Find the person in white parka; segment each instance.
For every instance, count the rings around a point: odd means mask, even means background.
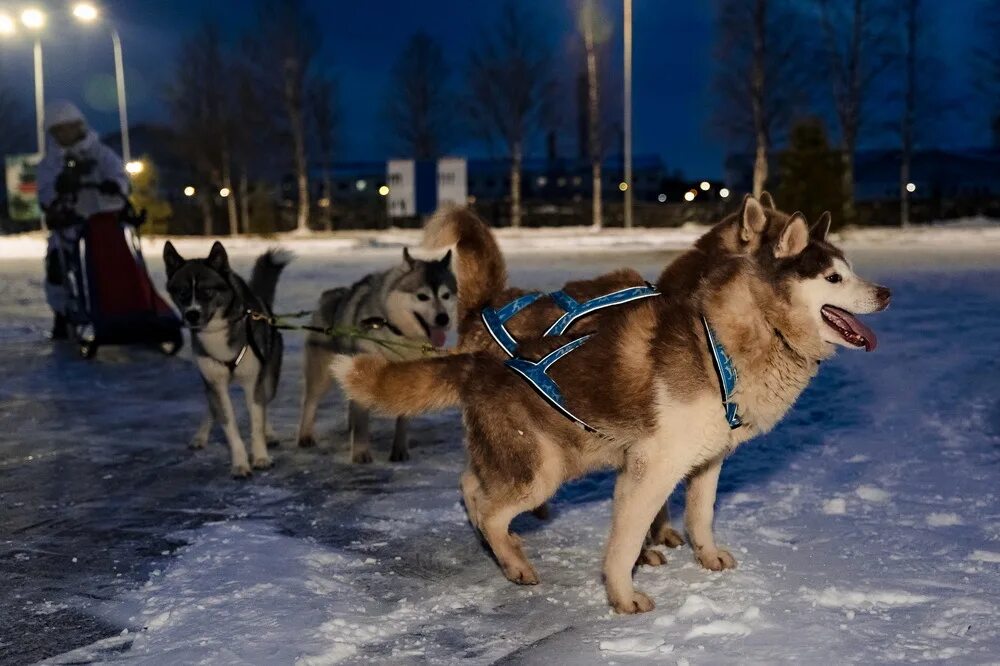
[[[46,106],[44,118],[48,137],[45,156],[38,165],[37,178],[39,203],[51,228],[57,227],[62,220],[56,219],[71,213],[85,220],[98,213],[119,211],[126,205],[121,195],[129,193],[129,181],[122,158],[99,140],[98,136],[88,125],[80,110],[70,102],[60,99]],[[47,300],[55,315],[52,333],[53,339],[64,339],[67,335],[66,319],[64,315],[66,304],[62,281],[61,264],[56,253],[56,233],[66,233],[54,230],[50,233],[47,253],[45,290]],[[72,170],[66,169],[67,159],[71,159],[78,165]],[[80,185],[95,186],[80,189]]]

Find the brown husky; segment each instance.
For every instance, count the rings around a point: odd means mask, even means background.
[[[566,401],[596,432],[585,431],[557,410],[517,374],[490,353],[474,352],[424,360],[393,363],[377,356],[337,357],[332,370],[352,400],[390,414],[410,415],[457,405],[463,406],[469,461],[460,483],[470,520],[483,534],[508,579],[533,585],[539,581],[517,538],[508,532],[511,518],[546,501],[564,481],[596,469],[612,467],[619,471],[614,494],[612,524],[603,567],[609,603],[619,612],[632,613],[652,610],[653,600],[633,588],[631,572],[650,524],[674,486],[686,477],[690,480],[685,524],[699,562],[716,569],[735,565],[731,555],[717,546],[711,529],[717,482],[723,458],[739,444],[775,426],[837,345],[874,350],[876,335],[851,313],[872,313],[888,307],[890,290],[858,278],[841,252],[826,241],[827,220],[811,233],[801,213],[785,216],[748,196],[739,214],[723,221],[706,235],[712,244],[730,245],[738,251],[706,254],[707,265],[694,291],[674,290],[612,310],[592,336],[548,370]],[[563,337],[526,342],[518,352],[533,361],[567,341]],[[737,380],[727,393],[718,358],[720,353]],[[726,418],[729,406],[735,407],[738,425]]]

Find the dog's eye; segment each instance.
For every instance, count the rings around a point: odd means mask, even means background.
[[[451,296],[451,294],[446,292],[441,295],[442,300],[449,300]]]
[[[842,276],[838,273],[833,273],[825,278],[828,282],[834,284],[842,282]]]
[[[418,300],[423,301],[429,301],[431,297],[426,294],[422,293],[418,293],[417,296]]]

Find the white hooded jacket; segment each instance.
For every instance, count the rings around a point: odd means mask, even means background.
[[[84,183],[98,185],[104,181],[112,181],[118,184],[123,194],[128,194],[130,184],[122,158],[100,141],[96,133],[87,126],[83,114],[70,102],[55,102],[46,108],[45,123],[47,131],[57,125],[80,121],[85,124],[86,134],[80,141],[69,147],[62,147],[48,134],[45,155],[37,167],[37,177],[39,202],[43,209],[48,208],[57,198],[55,186],[57,178],[63,170],[66,157],[71,156],[79,160],[93,160],[94,166],[91,172],[80,180]],[[124,203],[120,197],[104,195],[95,189],[80,190],[74,209],[81,217],[88,218],[96,213],[122,210]]]

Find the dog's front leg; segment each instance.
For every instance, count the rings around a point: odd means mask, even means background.
[[[350,429],[349,433],[352,463],[372,463],[372,456],[370,450],[369,411],[351,400],[349,406],[349,417]]]
[[[713,531],[714,507],[723,458],[719,457],[695,471],[689,478],[686,493],[685,526],[697,560],[703,567],[715,571],[734,568],[737,562],[728,551],[718,548],[715,541]]]
[[[216,417],[223,429],[230,449],[231,459],[231,474],[237,478],[249,478],[252,474],[249,463],[245,445],[240,435],[236,417],[229,393],[228,382],[216,380],[217,381],[206,381],[206,388],[209,394],[209,399]]]
[[[617,479],[614,493],[612,525],[605,556],[604,571],[606,589],[609,601],[617,612],[629,614],[648,611],[654,608],[654,602],[643,593],[635,590],[632,581],[632,571],[641,550],[651,522],[673,488],[684,475],[664,456],[649,455],[646,451],[636,451],[629,459]]]
[[[647,540],[650,545],[663,545],[669,548],[676,548],[684,544],[684,540],[681,534],[672,527],[668,503],[664,503],[663,507],[657,513],[651,525]]]
[[[407,431],[408,425],[408,418],[401,416],[396,419],[393,443],[389,459],[392,462],[400,462],[409,460],[410,456],[408,445],[408,435]]]
[[[251,456],[253,469],[269,469],[272,465],[272,461],[269,456],[267,450],[266,415],[266,407],[261,386],[255,387],[246,387],[244,391],[250,418],[251,432]]]
[[[197,450],[205,447],[210,436],[212,427],[215,421],[213,414],[214,410],[211,404],[211,397],[210,404],[195,434],[192,438],[188,446],[191,449]],[[211,389],[206,388],[211,396]]]

